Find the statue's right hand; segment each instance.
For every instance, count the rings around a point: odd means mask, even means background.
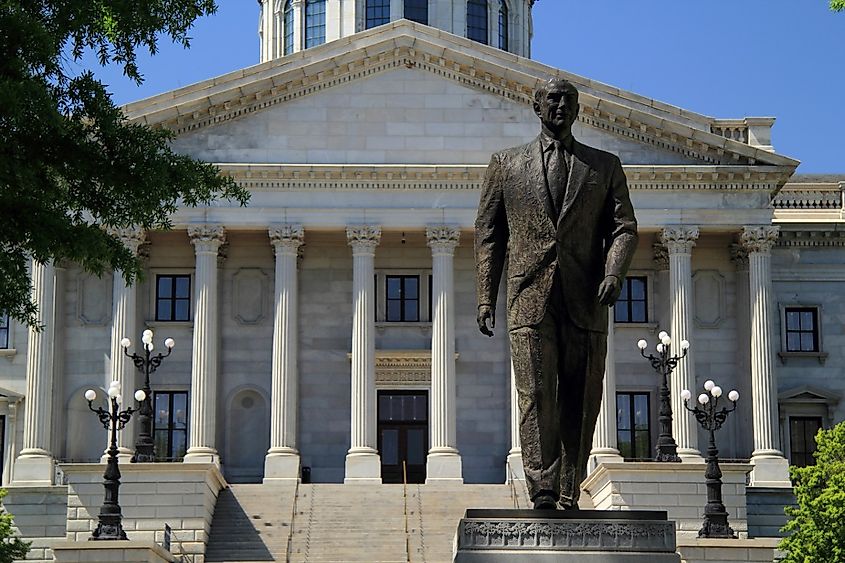
[[[480,332],[490,337],[494,336],[492,328],[495,328],[495,311],[489,306],[483,305],[478,308],[477,322]],[[490,325],[488,328],[488,322],[489,321]]]

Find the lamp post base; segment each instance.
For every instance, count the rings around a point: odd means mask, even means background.
[[[99,524],[88,541],[106,541],[127,540],[127,536],[123,528],[120,519],[116,522],[103,522],[101,517]]]

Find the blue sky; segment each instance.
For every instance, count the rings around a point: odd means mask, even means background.
[[[802,160],[798,173],[845,173],[845,13],[830,13],[827,0],[539,0],[534,9],[535,32],[532,57],[540,62],[710,116],[725,118],[752,116],[777,116],[772,140],[777,152]],[[117,103],[125,103],[258,63],[258,7],[255,0],[219,0],[219,14],[200,20],[191,34],[194,40],[190,51],[163,42],[156,57],[140,56],[140,67],[147,81],[139,87],[122,77],[119,68],[104,68],[97,73],[109,85]]]

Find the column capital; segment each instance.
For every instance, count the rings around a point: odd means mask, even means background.
[[[271,243],[274,247],[277,255],[287,254],[291,255],[295,255],[302,244],[304,244],[304,228],[298,224],[283,224],[269,227],[269,235]]]
[[[670,255],[679,253],[690,254],[696,242],[699,237],[699,228],[696,226],[671,226],[663,229],[660,234],[660,240],[666,247]]]
[[[445,254],[452,255],[455,249],[458,245],[460,241],[460,228],[453,226],[440,225],[442,226],[430,226],[426,228],[426,234],[429,246],[435,254]]]
[[[730,250],[731,260],[735,265],[738,270],[748,270],[749,265],[748,252],[747,248],[743,244],[737,243],[730,244]]]
[[[118,228],[110,227],[105,230],[110,235],[119,239],[123,245],[127,247],[133,254],[137,255],[139,249],[146,239],[146,231],[137,226],[128,227]]]
[[[346,231],[348,243],[353,249],[353,251],[358,252],[371,254],[375,252],[375,248],[379,245],[381,236],[381,226],[359,225],[357,226],[348,226]]]
[[[780,227],[776,226],[747,226],[742,229],[740,236],[740,244],[749,254],[754,253],[763,253],[768,254],[776,243],[778,239]]]
[[[187,230],[192,244],[194,245],[196,253],[217,253],[219,249],[226,241],[225,230],[222,225],[204,224],[190,225]]]

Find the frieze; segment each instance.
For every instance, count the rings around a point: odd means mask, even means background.
[[[845,246],[845,231],[835,231],[831,230],[815,231],[804,230],[802,231],[781,231],[778,239],[776,243],[778,247],[841,247]]]

